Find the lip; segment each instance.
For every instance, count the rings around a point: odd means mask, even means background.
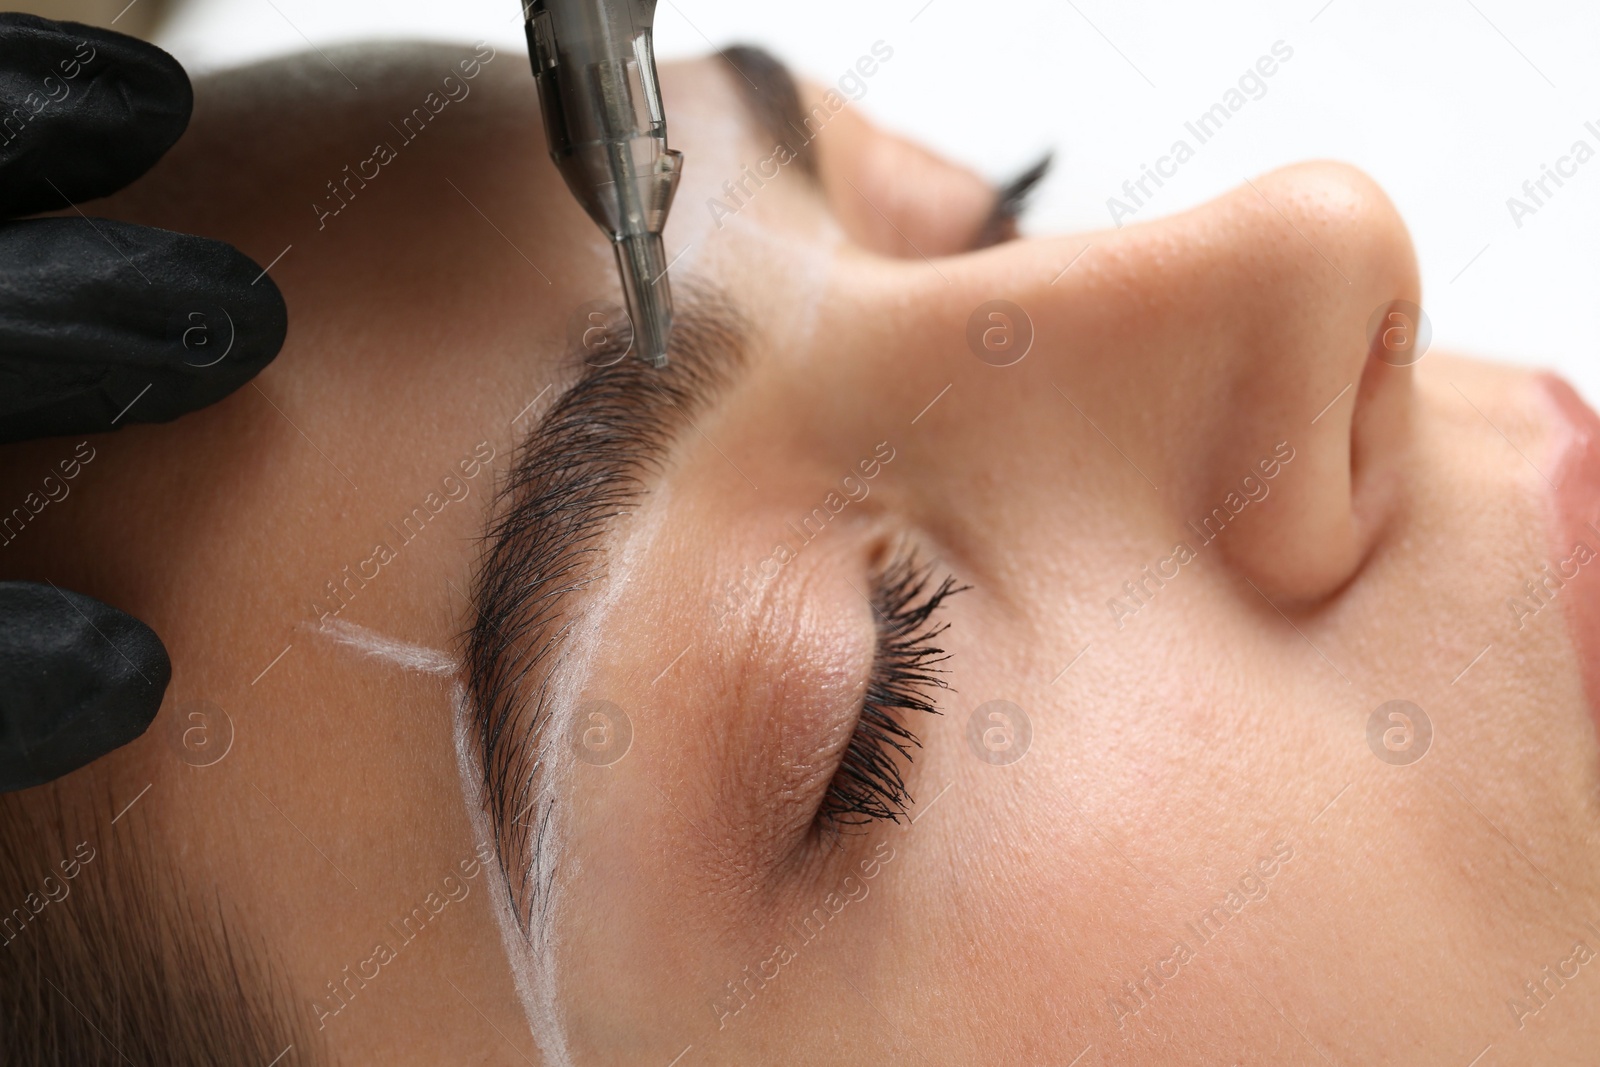
[[[1540,375],[1540,386],[1554,413],[1558,434],[1555,444],[1554,484],[1557,524],[1554,534],[1559,558],[1571,555],[1578,544],[1600,553],[1600,419],[1565,380],[1550,374]],[[1566,613],[1580,660],[1586,698],[1598,732],[1600,728],[1600,577],[1600,566],[1589,565],[1574,580],[1576,595],[1568,598]]]

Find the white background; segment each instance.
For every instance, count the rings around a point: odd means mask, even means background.
[[[1600,154],[1600,136],[1583,128],[1591,120],[1600,131],[1600,5],[1588,0],[1232,0],[1226,4],[1168,0],[815,0],[789,4],[726,0],[659,0],[656,33],[661,58],[699,54],[732,42],[761,43],[813,78],[832,82],[880,39],[895,49],[858,104],[868,114],[999,180],[1054,148],[1057,166],[1036,200],[1026,228],[1036,232],[1109,226],[1107,199],[1185,134],[1183,124],[1205,111],[1278,39],[1294,49],[1259,100],[1252,100],[1138,213],[1141,220],[1193,206],[1273,166],[1321,156],[1355,163],[1376,178],[1400,207],[1417,245],[1435,346],[1558,368],[1595,404],[1600,396],[1600,157],[1587,163],[1518,228],[1506,201],[1581,138]],[[517,51],[524,49],[518,0],[187,0],[157,40],[194,71],[373,36],[487,40]]]

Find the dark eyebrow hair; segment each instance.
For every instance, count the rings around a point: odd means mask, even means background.
[[[559,757],[560,738],[549,736],[551,681],[560,668],[562,646],[574,620],[571,599],[602,575],[607,535],[613,520],[631,510],[692,418],[729,387],[744,364],[750,333],[742,317],[719,293],[692,281],[675,283],[681,295],[666,368],[655,369],[630,354],[612,366],[590,367],[544,414],[517,449],[507,479],[497,493],[469,597],[476,614],[463,637],[471,742],[500,863],[524,933],[541,910],[552,871],[542,851],[555,799],[541,792],[540,771],[547,760]]]

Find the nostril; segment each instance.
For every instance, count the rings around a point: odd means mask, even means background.
[[[1406,361],[1396,361],[1394,350],[1378,343],[1363,367],[1356,393],[1348,432],[1351,521],[1361,560],[1367,558],[1399,503],[1407,461],[1414,409],[1412,366],[1425,354],[1427,335],[1412,331],[1412,339],[1405,347]]]

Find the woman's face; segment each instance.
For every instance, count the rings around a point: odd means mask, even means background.
[[[282,957],[309,1024],[348,1062],[612,1064],[1437,1063],[1566,1063],[1600,1038],[1600,884],[1596,744],[1600,427],[1559,382],[1426,351],[1406,334],[1420,289],[1413,246],[1391,202],[1359,171],[1323,162],[1266,173],[1193,212],[1105,232],[980,244],[995,191],[802,88],[803,132],[761,118],[743,74],[717,59],[663,69],[672,140],[688,161],[667,234],[681,345],[665,372],[615,360],[600,331],[617,290],[611,254],[549,165],[522,56],[500,53],[410,141],[395,126],[471,48],[391,63],[341,56],[360,98],[329,70],[287,90],[260,71],[202,86],[195,131],[122,207],[126,216],[230,238],[272,268],[292,311],[289,346],[259,382],[207,413],[102,439],[61,538],[17,539],[11,559],[143,616],[167,639],[176,668],[167,706],[145,740],[67,783],[108,781],[119,799],[154,783],[136,811],[197,885],[215,885]],[[199,700],[227,710],[234,746],[208,767],[180,739]],[[617,456],[655,455],[631,485],[600,484]],[[419,934],[399,922],[431,893],[448,902]],[[349,183],[375,140],[393,147],[375,178]],[[8,466],[26,474],[65,445],[45,441]],[[783,131],[813,158],[777,162]]]

